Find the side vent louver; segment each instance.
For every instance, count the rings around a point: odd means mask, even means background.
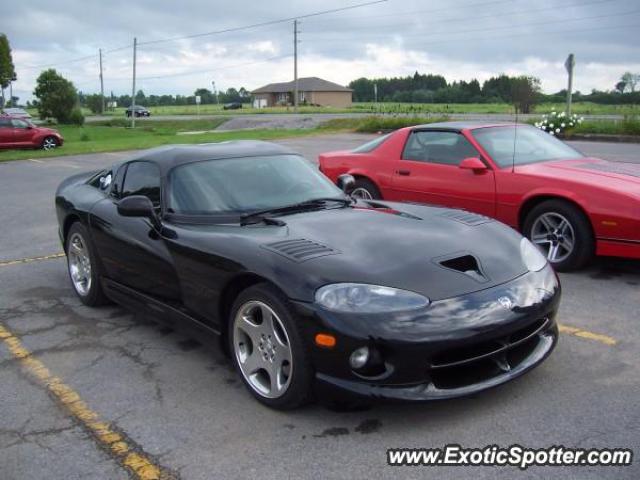
[[[440,214],[440,216],[471,226],[476,226],[493,221],[491,218],[481,215],[461,210],[447,210]]]
[[[274,252],[296,262],[303,262],[311,259],[329,255],[339,254],[340,252],[322,244],[305,239],[293,239],[291,240],[285,240],[262,245],[263,248]]]
[[[439,264],[445,268],[463,273],[477,281],[483,283],[487,281],[488,279],[483,272],[476,258],[471,255],[467,254],[464,255],[453,257],[439,261]]]

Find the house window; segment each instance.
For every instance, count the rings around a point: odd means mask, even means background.
[[[305,102],[305,92],[303,91],[299,91],[299,102]]]

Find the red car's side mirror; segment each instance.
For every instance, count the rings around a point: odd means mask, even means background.
[[[477,173],[487,170],[487,166],[477,157],[470,157],[463,159],[461,163],[459,164],[459,168],[472,170]]]

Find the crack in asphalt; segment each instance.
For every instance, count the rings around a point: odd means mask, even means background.
[[[0,339],[31,380],[46,391],[53,401],[63,409],[69,416],[73,423],[85,430],[101,449],[105,451],[134,478],[141,480],[176,480],[179,474],[163,466],[160,466],[154,458],[148,454],[121,429],[113,422],[104,422],[96,412],[92,411],[76,392],[65,384],[59,377],[53,375],[41,361],[30,351],[25,348],[19,338],[0,324]],[[17,437],[18,443],[29,440],[29,436],[18,430],[8,432]],[[33,441],[42,448],[49,449],[35,438]],[[62,433],[60,429],[51,429],[48,434]],[[21,428],[26,428],[29,420]]]

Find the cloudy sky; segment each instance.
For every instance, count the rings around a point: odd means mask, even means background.
[[[302,19],[300,24],[299,76],[318,76],[344,85],[361,76],[403,76],[414,72],[443,74],[449,81],[476,78],[483,80],[498,73],[538,75],[545,92],[553,92],[565,87],[566,79],[563,63],[569,52],[576,54],[575,89],[588,93],[592,88],[611,89],[624,71],[640,72],[640,50],[637,37],[640,30],[640,3],[636,0],[398,0],[389,0],[360,8]],[[198,87],[210,88],[213,79],[218,89],[243,86],[249,90],[271,82],[293,79],[293,25],[290,21],[236,31],[180,39],[176,38],[277,20],[361,3],[367,0],[280,0],[258,1],[179,0],[56,0],[54,8],[50,0],[20,0],[3,9],[0,30],[9,35],[18,77],[13,93],[24,101],[31,97],[37,75],[46,65],[56,68],[84,92],[99,92],[98,67],[98,48],[104,51],[105,94],[131,92],[132,44],[135,35],[141,44],[138,53],[138,87],[148,93],[190,94]]]

